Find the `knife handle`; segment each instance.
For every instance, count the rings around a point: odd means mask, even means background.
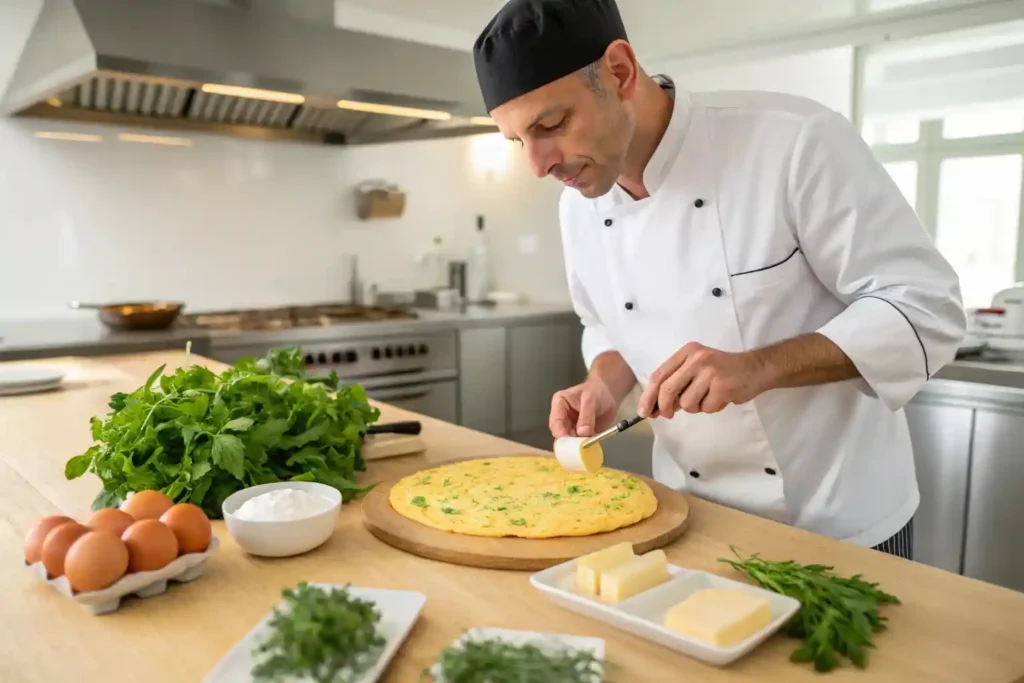
[[[422,424],[418,421],[405,421],[403,422],[386,423],[371,425],[367,428],[367,434],[393,434],[416,435],[420,434],[422,430]]]

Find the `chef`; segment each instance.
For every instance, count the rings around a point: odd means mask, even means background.
[[[639,415],[652,417],[654,478],[673,488],[807,530],[909,558],[912,551],[912,519],[920,500],[904,406],[936,371],[953,357],[967,326],[957,276],[930,241],[911,208],[849,121],[818,103],[798,97],[766,92],[693,93],[641,69],[613,0],[509,0],[485,28],[473,46],[478,79],[488,111],[504,135],[521,144],[537,177],[552,176],[566,185],[558,209],[572,303],[583,324],[583,354],[590,372],[586,380],[553,396],[549,425],[554,436],[588,436],[611,425],[622,401],[640,383]]]

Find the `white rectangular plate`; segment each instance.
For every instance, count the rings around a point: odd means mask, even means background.
[[[796,599],[706,572],[669,565],[670,578],[668,582],[613,605],[576,592],[574,583],[576,559],[531,575],[531,584],[561,606],[601,621],[715,666],[724,666],[749,653],[781,628],[799,610],[800,604]],[[663,627],[664,616],[668,609],[698,590],[706,588],[726,588],[739,589],[767,598],[771,605],[772,620],[768,626],[737,644],[727,647],[717,647]]]
[[[478,628],[471,629],[454,642],[454,646],[472,640],[492,640],[497,639],[515,645],[531,643],[544,650],[558,649],[563,650],[589,650],[603,663],[605,652],[605,643],[603,639],[590,637],[497,628]],[[440,670],[439,665],[435,664],[430,671],[437,683],[446,683]],[[601,683],[603,679],[603,673],[594,679],[593,683]]]
[[[376,683],[415,623],[426,601],[426,596],[418,592],[367,588],[350,586],[349,591],[352,596],[374,602],[381,613],[379,628],[386,641],[382,654],[376,665],[361,678],[359,683]],[[252,682],[251,671],[255,662],[251,653],[266,636],[268,623],[272,615],[272,610],[245,636],[226,655],[204,679],[202,683],[248,683]],[[342,585],[314,583],[310,585],[326,589],[341,589]]]

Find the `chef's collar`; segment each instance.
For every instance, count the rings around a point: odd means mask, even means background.
[[[663,186],[677,159],[685,140],[690,118],[690,103],[686,91],[678,91],[671,77],[655,74],[654,79],[673,99],[673,107],[668,125],[662,138],[645,168],[643,176],[644,185],[650,195],[654,195]],[[598,199],[598,210],[607,210],[617,206],[637,202],[616,183],[613,190]]]

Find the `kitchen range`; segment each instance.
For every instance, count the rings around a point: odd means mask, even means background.
[[[418,314],[412,310],[347,304],[324,304],[263,309],[211,312],[183,315],[179,322],[180,328],[215,332],[209,339],[207,353],[212,359],[231,364],[243,356],[263,357],[275,346],[299,347],[302,351],[310,376],[325,376],[334,371],[344,383],[359,383],[370,397],[407,410],[452,422],[459,422],[457,340],[454,332],[416,332],[382,335],[371,331],[355,336],[339,327],[351,323],[367,323],[417,320]],[[276,332],[273,343],[252,341],[261,332]],[[337,329],[339,334],[332,338],[329,331]],[[248,333],[241,337],[225,333]]]

